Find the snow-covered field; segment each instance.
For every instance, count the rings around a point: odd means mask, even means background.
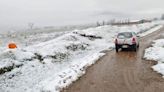
[[[19,47],[24,48],[24,47],[32,45],[41,43],[42,42],[48,41],[56,38],[64,34],[68,33],[67,31],[59,32],[32,32],[34,33],[30,32],[28,34],[28,30],[27,32],[25,31],[26,32],[22,31],[24,32],[20,32],[16,33],[18,32],[3,33],[0,34],[0,46],[7,46],[7,42],[8,43],[12,41],[17,43]]]
[[[114,47],[113,39],[118,32],[127,31],[133,31],[140,34],[144,34],[151,30],[156,30],[162,27],[156,24],[158,23],[145,23],[145,24],[117,27],[119,26],[102,26],[94,28],[91,28],[83,30],[76,30],[65,33],[56,33],[42,34],[26,35],[24,39],[19,39],[19,36],[14,36],[18,45],[18,49],[12,50],[7,49],[6,46],[0,47],[0,73],[3,75],[0,75],[0,92],[58,92],[63,88],[67,86],[84,74],[87,67],[93,64],[101,57],[106,54],[101,52],[104,50],[112,50]]]
[[[157,65],[152,66],[153,70],[163,75],[164,77],[164,39],[159,39],[152,42],[155,42],[151,45],[153,46],[148,48],[145,50],[145,53],[144,58],[148,60],[150,60],[157,61]]]

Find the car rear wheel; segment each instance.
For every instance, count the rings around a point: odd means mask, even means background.
[[[139,48],[140,44],[139,46],[139,43],[137,47]]]
[[[117,53],[119,49],[119,48],[116,44],[115,47]]]
[[[135,44],[134,46],[133,44],[133,49],[136,53],[137,50],[137,47],[139,47]]]

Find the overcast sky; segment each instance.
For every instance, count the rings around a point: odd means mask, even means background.
[[[112,18],[117,18],[122,19],[127,18],[131,18],[135,19],[136,18],[149,17],[160,16],[160,14],[164,13],[164,1],[162,0],[0,0],[0,27],[8,27],[23,26],[27,26],[27,24],[31,22],[38,26],[52,26],[65,25],[78,24],[82,24],[94,22],[104,20],[108,20]]]

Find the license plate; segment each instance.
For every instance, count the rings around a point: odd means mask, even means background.
[[[128,45],[123,45],[122,48],[128,48]]]

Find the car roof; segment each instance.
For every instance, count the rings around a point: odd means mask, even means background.
[[[118,33],[135,33],[137,32],[128,31],[125,31],[121,32]]]
[[[121,33],[133,33],[129,31],[125,31],[123,32],[118,32]]]

